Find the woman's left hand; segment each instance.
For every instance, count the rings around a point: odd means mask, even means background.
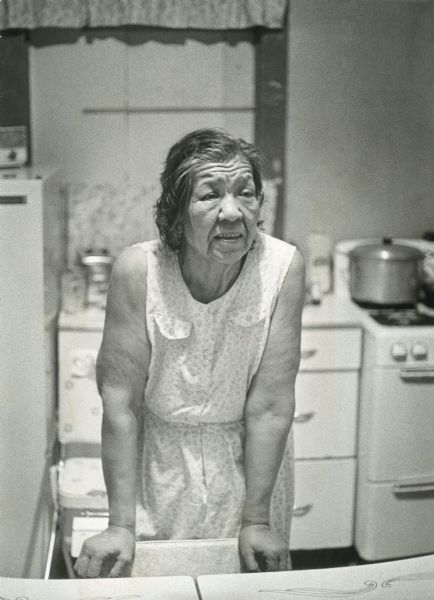
[[[238,540],[241,557],[247,572],[270,571],[280,571],[288,569],[289,557],[289,545],[266,525],[262,524],[253,524],[242,527]]]

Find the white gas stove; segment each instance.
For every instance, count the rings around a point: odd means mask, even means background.
[[[366,333],[376,339],[373,361],[376,365],[417,369],[421,371],[432,369],[434,365],[434,311],[419,304],[416,308],[403,310],[381,309],[370,310],[362,309],[362,320]]]
[[[358,313],[364,329],[359,411],[357,498],[355,526],[355,546],[363,559],[375,561],[410,556],[434,552],[434,310],[421,304],[409,309],[367,309],[356,306],[350,299],[347,281],[347,252],[363,240],[339,244],[335,253],[335,294],[350,303]],[[434,243],[416,240],[412,242],[425,252],[434,252]]]

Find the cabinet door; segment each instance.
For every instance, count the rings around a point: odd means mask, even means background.
[[[102,404],[97,388],[95,378],[95,363],[102,336],[101,332],[60,332],[59,337],[59,439],[63,444],[73,442],[94,443],[99,444],[101,440]]]
[[[294,426],[295,454],[296,458],[352,457],[356,452],[356,430],[358,387],[358,371],[337,372],[331,371],[323,372],[305,372],[299,373],[296,383],[296,412],[294,418]]]
[[[303,329],[301,339],[301,358],[300,371],[325,370],[354,370],[360,368],[361,358],[361,329],[357,328],[327,329],[311,329]]]
[[[356,463],[355,459],[331,459],[327,460],[295,460],[295,501],[290,540],[290,548],[294,550],[299,549],[314,549],[352,546],[353,540],[353,525]]]

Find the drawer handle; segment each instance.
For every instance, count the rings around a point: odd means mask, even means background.
[[[310,504],[305,504],[307,505],[300,506],[294,505],[293,508],[293,516],[296,517],[300,517],[304,516],[310,512],[314,505]]]
[[[429,492],[434,492],[434,482],[429,482],[425,483],[403,484],[397,484],[393,486],[393,490],[394,494],[400,495],[411,494],[421,494]]]
[[[78,378],[87,378],[85,377],[93,378],[95,371],[95,361],[92,355],[88,355],[84,357],[78,357],[73,359],[71,371],[71,377]]]
[[[315,355],[316,355],[318,351],[317,349],[313,349],[303,350],[302,348],[301,353],[301,359],[307,359],[311,358]]]
[[[85,379],[87,378],[92,380],[95,378],[94,377],[93,373],[89,371],[90,372],[84,373],[86,372],[72,372],[70,373],[70,377],[74,379]]]
[[[434,378],[434,369],[428,368],[410,368],[406,369],[400,369],[400,377],[405,381],[411,382],[414,381],[416,382],[421,381],[432,381]]]
[[[315,413],[313,410],[312,412],[300,413],[296,412],[294,415],[293,420],[296,423],[304,423],[309,421],[314,417]]]

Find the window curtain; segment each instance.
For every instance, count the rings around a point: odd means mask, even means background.
[[[88,27],[92,28],[126,26],[130,25],[185,29],[243,29],[258,26],[274,29],[282,29],[288,0],[0,0],[0,29],[32,29],[46,27],[79,28]]]

